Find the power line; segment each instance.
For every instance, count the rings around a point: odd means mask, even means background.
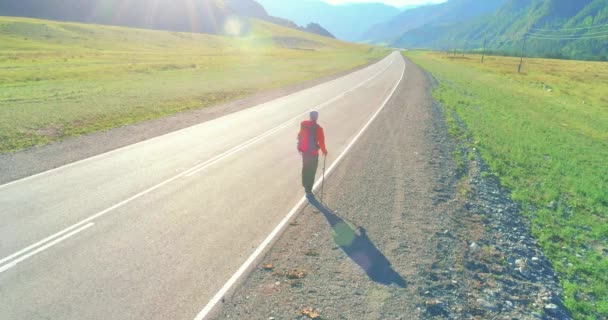
[[[522,36],[526,33],[525,32],[521,32],[517,34],[507,35],[498,36],[498,34],[493,38],[496,39],[508,39]]]
[[[524,32],[518,34],[506,35],[501,36],[497,33],[494,38],[483,38],[483,45],[481,63],[484,63],[486,53],[489,46],[495,44],[497,48],[513,41],[522,41],[521,45],[520,58],[518,69],[518,73],[521,73],[523,68],[524,62],[526,55],[526,39],[549,40],[556,40],[560,41],[569,40],[582,40],[591,39],[608,38],[608,29],[596,31],[594,29],[608,26],[608,24],[578,28],[550,29],[529,28]],[[466,40],[465,38],[463,45],[463,56],[466,49],[467,45],[476,45],[480,44],[480,40]],[[575,30],[586,30],[588,31],[577,34],[574,32],[567,33]],[[456,54],[456,50],[454,47],[454,57]]]
[[[608,32],[603,33],[594,33],[597,35],[590,36],[592,35],[585,34],[577,36],[571,35],[565,35],[563,36],[557,35],[551,36],[553,35],[530,34],[526,35],[515,35],[511,37],[498,37],[486,42],[487,46],[490,47],[496,45],[501,46],[513,42],[515,42],[527,39],[527,38],[539,40],[555,40],[559,41],[574,40],[580,40],[597,39],[604,38],[608,37]],[[480,45],[484,43],[484,41],[468,41],[466,45]]]
[[[556,40],[560,41],[571,40],[577,40],[596,39],[608,37],[608,30],[601,30],[603,31],[589,32],[581,34],[545,34],[542,32],[529,32],[529,31],[517,34],[509,35],[497,36],[493,38],[487,38],[483,41],[477,40],[467,40],[463,46],[463,50],[465,50],[467,46],[484,44],[484,48],[496,45],[501,46],[511,42],[521,41],[522,39],[525,43],[526,38],[541,40]],[[539,29],[531,28],[528,30],[562,31],[569,30],[579,30],[603,27],[604,26],[608,26],[608,24],[582,28],[560,29]]]
[[[596,36],[591,36],[587,37],[583,35],[579,37],[540,37],[533,35],[528,35],[527,37],[535,39],[554,40],[570,40],[589,39],[594,39],[608,37],[608,32],[607,34]]]
[[[573,28],[553,29],[549,29],[533,28],[529,28],[530,30],[543,31],[557,32],[562,31],[581,30],[597,28],[605,27],[608,26],[608,24],[602,24],[604,25],[600,25],[585,27]]]
[[[571,37],[586,36],[601,35],[608,34],[608,30],[604,31],[578,34],[549,34],[535,33],[531,33],[532,35],[539,36],[558,37]]]
[[[506,41],[514,39],[521,38],[523,37],[523,34],[521,34],[517,35],[506,36],[496,37],[491,40],[493,41]]]
[[[544,32],[561,32],[579,30],[585,30],[604,27],[608,26],[608,24],[577,28],[547,29],[533,28],[529,28],[530,33],[524,33],[502,36],[498,36],[490,40],[489,45],[498,43],[503,45],[510,42],[523,40],[526,38],[530,38],[544,40],[567,40],[590,39],[602,38],[608,36],[608,30],[589,32],[582,34],[574,35],[576,34],[544,34]],[[538,32],[531,31],[533,30]]]
[[[537,39],[542,40],[573,40],[596,39],[601,38],[608,37],[608,30],[604,31],[594,32],[575,35],[575,34],[562,35],[554,34],[531,33],[497,37],[491,40],[489,44],[505,44],[511,42],[523,40],[527,38]]]
[[[505,40],[499,41],[498,42],[502,43],[502,44],[511,42],[516,41],[518,41],[526,38],[526,36],[524,35],[520,36],[514,37],[513,38]]]
[[[525,38],[525,36],[523,35],[516,35],[509,38],[496,38],[491,41],[490,40],[490,44],[498,44],[503,45],[507,43],[521,40]]]

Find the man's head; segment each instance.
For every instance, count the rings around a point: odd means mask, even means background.
[[[317,111],[313,111],[311,112],[310,113],[310,119],[311,121],[315,121],[316,122],[318,118],[319,115]]]

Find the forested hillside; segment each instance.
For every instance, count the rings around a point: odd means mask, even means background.
[[[391,30],[403,30],[397,37],[389,33],[379,31],[380,26],[368,33],[374,42],[407,48],[428,48],[438,50],[481,50],[485,46],[488,50],[498,53],[518,55],[525,46],[526,55],[542,57],[595,60],[608,60],[608,0],[510,0],[493,2],[500,5],[493,9],[489,7],[490,1],[483,2],[487,12],[476,11],[471,9],[479,6],[480,1],[451,0],[444,4],[424,7],[405,12],[401,16],[386,24]],[[446,14],[446,7],[449,3],[451,9]]]
[[[451,0],[447,2],[435,5],[427,5],[405,11],[387,22],[376,25],[362,35],[361,40],[368,42],[390,44],[394,44],[405,34],[411,30],[425,30],[429,27],[444,26],[450,26],[488,14],[494,13],[506,0]],[[432,38],[438,35],[429,34]]]

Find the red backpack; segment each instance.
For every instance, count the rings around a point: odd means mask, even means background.
[[[303,121],[301,124],[300,132],[298,136],[298,150],[301,152],[308,152],[313,153],[319,150],[319,146],[317,142],[317,129],[318,125],[311,121]]]

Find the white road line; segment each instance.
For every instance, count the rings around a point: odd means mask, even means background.
[[[90,223],[61,237],[27,254],[22,256],[17,259],[10,262],[4,265],[0,266],[0,273],[4,272],[14,267],[19,263],[57,244],[93,226],[95,223]]]
[[[294,207],[289,212],[286,216],[273,230],[249,257],[207,304],[193,320],[202,320],[206,318],[217,304],[245,272],[250,268],[252,264],[258,257],[274,239],[299,210],[306,200],[306,197],[302,197]],[[401,77],[381,106],[348,145],[345,149],[328,168],[326,174],[330,174],[338,164],[384,108],[394,94],[405,75],[407,63],[405,64]],[[317,189],[322,181],[318,180],[312,189]]]
[[[223,153],[174,176],[118,203],[81,221],[27,247],[6,257],[0,259],[0,265],[18,257],[46,243],[88,223],[116,209],[161,187],[182,177],[188,177],[195,173],[200,171],[253,144],[260,141],[283,128],[287,127],[291,122],[312,110],[318,109],[327,105],[337,100],[345,94],[354,90],[371,81],[384,72],[395,62],[394,57],[391,62],[382,70],[356,86],[338,95],[327,102],[313,108],[256,137],[249,140]]]
[[[74,166],[86,162],[93,160],[121,151],[132,148],[139,145],[146,144],[161,138],[178,134],[182,131],[190,129],[197,126],[197,125],[196,125],[171,132],[146,140],[119,148],[84,159],[80,160],[55,168],[39,173],[0,185],[0,189],[41,176],[49,174],[59,170]],[[263,106],[281,101],[292,97],[318,88],[327,85],[343,80],[344,78],[352,75],[358,72],[362,72],[367,69],[376,66],[384,61],[384,59],[375,64],[336,79],[296,92],[290,94],[258,105],[230,114],[230,115],[249,110],[249,109]]]

